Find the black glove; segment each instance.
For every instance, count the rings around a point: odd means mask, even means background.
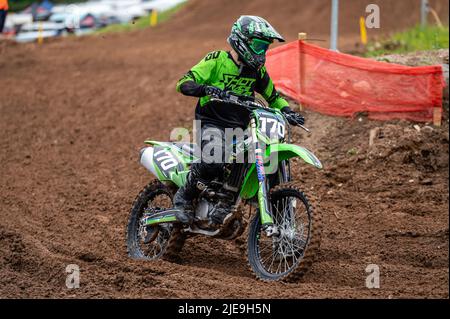
[[[221,89],[214,86],[205,86],[204,91],[204,92],[206,96],[210,96],[216,98],[223,99],[227,97],[228,95],[229,94],[225,91]]]
[[[300,114],[293,111],[288,107],[284,107],[281,111],[282,112],[289,123],[290,124],[295,126],[299,125],[303,125],[305,124],[305,120],[303,116]]]

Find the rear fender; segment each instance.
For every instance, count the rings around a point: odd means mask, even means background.
[[[177,154],[169,147],[162,145],[154,145],[156,146],[143,148],[140,152],[140,163],[156,177],[162,182],[172,182],[179,187],[183,186],[186,180],[186,176],[189,170],[186,164],[181,157]]]

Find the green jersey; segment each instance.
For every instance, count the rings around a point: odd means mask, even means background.
[[[265,67],[263,67],[258,71],[243,65],[238,65],[234,60],[229,52],[225,51],[215,51],[208,54],[184,76],[180,79],[177,85],[177,91],[182,92],[182,85],[187,82],[192,81],[200,85],[208,85],[212,86],[241,95],[254,96],[255,92],[260,93],[272,108],[282,109],[284,107],[288,106],[288,102],[279,95],[274,86],[272,81],[269,76]],[[209,96],[205,96],[189,94],[200,97],[196,110],[196,119],[202,120],[203,123],[208,123],[224,127],[241,127],[245,128],[248,124],[248,111],[233,105],[225,105],[217,103],[212,103]]]

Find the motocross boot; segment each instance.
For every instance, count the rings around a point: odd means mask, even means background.
[[[194,218],[194,213],[193,200],[199,195],[200,191],[197,187],[197,176],[195,170],[191,170],[188,175],[186,180],[186,184],[179,189],[174,196],[173,200],[175,209],[180,210],[176,214],[178,219],[181,223],[189,225],[193,222]]]

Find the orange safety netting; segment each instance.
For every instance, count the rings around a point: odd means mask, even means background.
[[[370,118],[383,120],[392,119],[405,119],[424,122],[432,121],[436,110],[441,113],[442,107],[443,90],[445,83],[441,66],[410,67],[371,60],[332,51],[300,41],[295,41],[269,51],[267,55],[267,69],[277,89],[284,94],[298,101],[308,108],[325,114],[343,116],[353,116],[357,113],[366,112]]]

